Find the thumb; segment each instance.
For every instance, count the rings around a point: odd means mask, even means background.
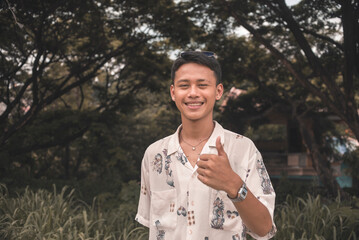
[[[223,147],[221,143],[221,138],[219,135],[216,140],[216,148],[218,152],[219,157],[220,156],[222,156],[226,155],[226,154]]]

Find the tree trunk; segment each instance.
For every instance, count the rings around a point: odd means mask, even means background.
[[[62,164],[64,168],[65,176],[66,179],[68,179],[70,175],[70,148],[69,143],[65,145],[64,154],[63,158],[62,159]]]
[[[352,133],[357,140],[359,141],[359,119],[358,112],[359,110],[355,109],[356,110],[352,109],[351,119],[353,119],[353,120],[346,122],[348,126],[352,132]],[[357,113],[353,112],[356,111]],[[358,115],[355,115],[356,114]]]
[[[316,141],[315,133],[314,132],[312,123],[310,121],[301,116],[297,118],[299,125],[300,132],[302,136],[303,142],[312,159],[313,166],[319,177],[324,187],[327,191],[330,196],[338,196],[338,193],[340,193],[340,196],[345,197],[346,193],[341,189],[334,176],[329,162],[327,156],[323,155],[320,150],[320,147]]]

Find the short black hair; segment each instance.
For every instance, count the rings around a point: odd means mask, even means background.
[[[210,52],[190,51],[185,51],[187,52],[182,52],[179,57],[175,60],[172,66],[171,73],[172,84],[173,82],[174,84],[175,75],[176,71],[183,65],[189,63],[194,63],[205,66],[209,68],[214,72],[216,79],[216,85],[220,84],[222,81],[222,74],[221,67],[215,56],[215,54]]]

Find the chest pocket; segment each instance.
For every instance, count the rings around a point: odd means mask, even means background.
[[[242,228],[242,221],[237,210],[231,200],[227,197],[226,193],[222,191],[212,190],[210,201],[210,206],[209,221],[210,227],[216,229],[236,232],[240,232]]]
[[[158,229],[175,229],[177,221],[176,207],[177,205],[177,198],[176,189],[172,189],[164,191],[151,191],[151,224]]]

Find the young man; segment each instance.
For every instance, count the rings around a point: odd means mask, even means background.
[[[269,239],[274,235],[276,230],[273,220],[275,194],[260,154],[251,140],[243,136],[224,129],[217,122],[213,121],[213,110],[215,102],[221,98],[223,93],[223,86],[221,82],[221,68],[213,53],[207,52],[183,52],[173,65],[171,75],[173,83],[170,88],[171,96],[181,114],[182,124],[174,134],[158,141],[148,147],[143,158],[141,172],[141,189],[140,198],[136,220],[150,229],[149,239],[162,240],[168,239],[173,240],[191,239],[196,240],[234,240],[245,239],[247,233],[258,239]]]

